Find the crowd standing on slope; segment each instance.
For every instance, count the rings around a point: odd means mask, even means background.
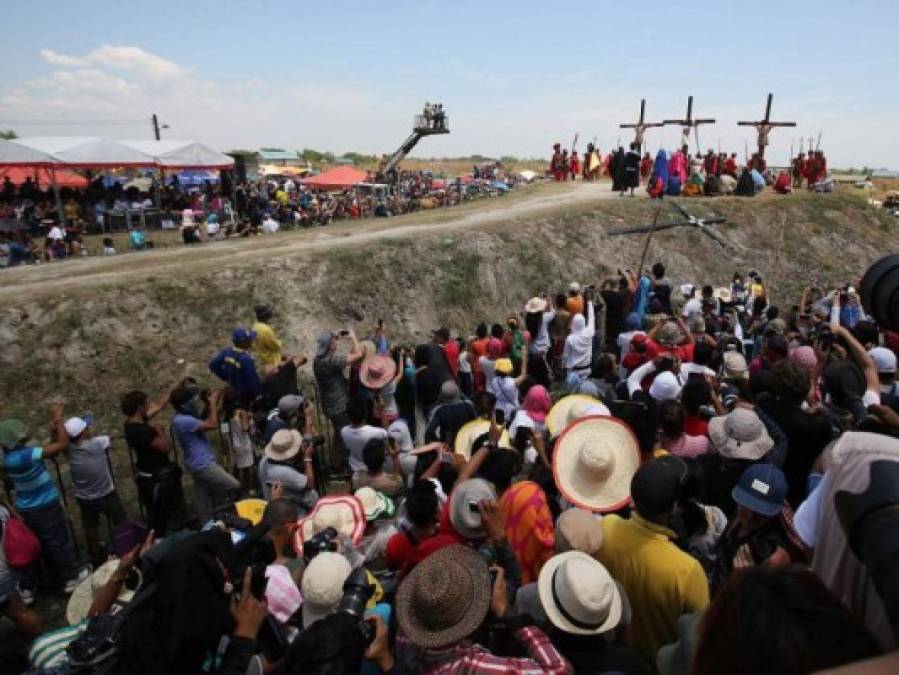
[[[0,607],[28,641],[31,672],[214,673],[616,673],[635,674],[807,673],[872,657],[896,646],[894,603],[864,562],[880,542],[889,547],[896,530],[857,536],[849,529],[874,489],[899,484],[899,337],[868,318],[852,285],[809,289],[780,307],[758,272],[736,273],[725,287],[675,283],[659,262],[647,273],[624,271],[585,286],[573,281],[566,293],[533,297],[501,321],[476,325],[473,336],[440,327],[422,345],[397,344],[382,321],[360,339],[348,328],[322,331],[307,356],[290,351],[278,335],[277,307],[257,305],[253,324],[235,327],[228,345],[210,357],[208,383],[185,377],[166,392],[123,391],[121,409],[143,520],[120,496],[106,456],[111,439],[78,411],[51,406],[49,439],[40,441],[19,419],[0,420],[1,461],[14,498],[1,509]],[[48,460],[65,454],[93,569],[78,557]],[[46,633],[30,602],[57,591],[70,595],[66,626]],[[301,391],[297,372],[310,368],[317,386]]]

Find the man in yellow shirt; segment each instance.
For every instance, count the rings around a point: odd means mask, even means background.
[[[671,456],[652,460],[637,471],[632,480],[631,489],[634,509],[629,520],[611,514],[603,519],[603,543],[597,557],[626,591],[633,613],[629,642],[654,663],[659,647],[677,640],[676,623],[680,615],[703,610],[709,603],[709,589],[706,577],[698,561],[680,549],[673,541],[675,534],[670,527],[686,468],[680,460]]]
[[[267,305],[259,305],[254,308],[257,322],[253,324],[252,330],[257,334],[253,346],[257,359],[262,369],[268,370],[273,367],[277,367],[283,361],[282,344],[275,332],[269,323],[273,315],[271,308]]]

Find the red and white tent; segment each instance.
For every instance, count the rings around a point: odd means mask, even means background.
[[[325,189],[339,189],[348,188],[358,184],[364,182],[368,176],[367,172],[352,167],[344,166],[326,171],[319,175],[303,179],[300,181],[303,185]]]

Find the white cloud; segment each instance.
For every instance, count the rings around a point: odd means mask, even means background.
[[[130,70],[153,79],[165,79],[185,77],[188,73],[187,69],[165,58],[136,46],[119,46],[103,45],[80,57],[63,54],[50,49],[40,49],[40,55],[43,60],[54,65],[72,67],[103,66],[109,68]]]

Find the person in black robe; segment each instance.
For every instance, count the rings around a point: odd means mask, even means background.
[[[756,195],[755,186],[749,167],[744,167],[743,171],[738,181],[733,194],[737,196],[752,197]]]
[[[627,153],[623,155],[623,150],[619,147],[619,160],[617,163],[617,168],[616,179],[622,196],[629,188],[631,196],[634,196],[634,190],[639,187],[640,175],[640,166],[641,158],[638,151],[638,147],[636,143],[632,143]]]
[[[612,191],[622,191],[621,182],[622,179],[625,156],[623,147],[619,147],[613,156],[609,166],[610,174],[613,180]]]

